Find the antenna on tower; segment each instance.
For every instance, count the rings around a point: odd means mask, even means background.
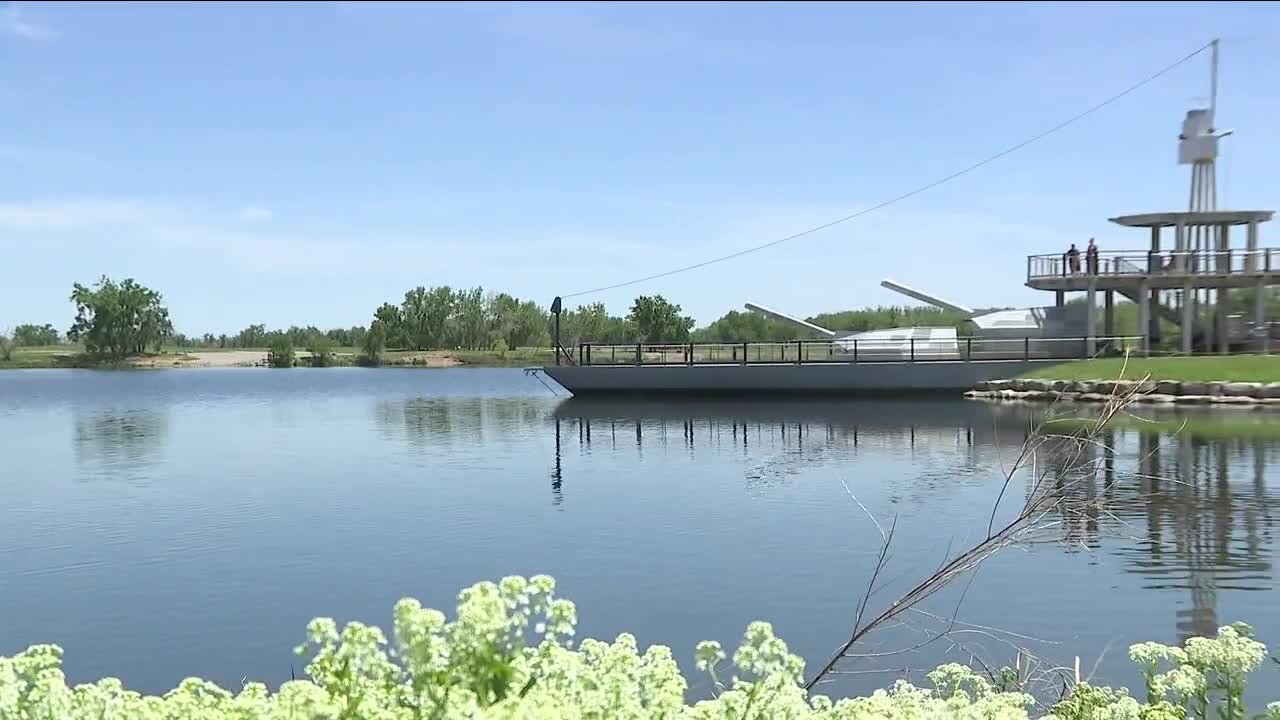
[[[1214,38],[1211,43],[1211,83],[1210,106],[1209,108],[1211,119],[1216,108],[1218,84],[1219,38]]]
[[[1211,43],[1211,71],[1209,104],[1207,108],[1195,108],[1187,112],[1179,139],[1178,163],[1192,165],[1191,188],[1189,206],[1190,212],[1210,212],[1216,209],[1216,171],[1215,166],[1220,138],[1233,134],[1233,130],[1217,131],[1215,118],[1218,90],[1219,40],[1215,38]]]
[[[1217,210],[1216,167],[1220,139],[1232,134],[1233,130],[1219,131],[1216,126],[1219,62],[1219,38],[1211,40],[1210,92],[1208,108],[1194,108],[1187,112],[1179,139],[1178,163],[1192,165],[1188,211],[1192,213],[1210,213]],[[1227,239],[1220,226],[1193,223],[1185,235],[1179,229],[1177,250],[1194,266],[1209,268],[1211,250],[1224,250]],[[1217,290],[1202,289],[1180,292],[1180,301],[1193,305],[1193,312],[1199,314],[1199,306],[1218,303]]]

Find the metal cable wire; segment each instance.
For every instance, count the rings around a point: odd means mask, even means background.
[[[1106,99],[1042,132],[939,179],[877,204],[823,224],[809,228],[791,235],[726,255],[635,279],[563,295],[565,299],[583,296],[608,291],[674,275],[734,259],[821,231],[885,208],[966,175],[1057,132],[1102,109],[1156,80],[1187,62],[1211,47],[1210,42]]]

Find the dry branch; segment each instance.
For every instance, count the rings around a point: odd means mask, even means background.
[[[991,511],[985,537],[976,544],[954,556],[948,554],[935,572],[895,599],[869,620],[864,621],[870,603],[886,565],[897,525],[897,516],[886,530],[873,516],[873,521],[883,540],[870,579],[855,608],[852,631],[847,639],[803,686],[809,690],[830,676],[852,673],[838,667],[843,659],[870,656],[851,654],[852,648],[870,633],[940,591],[958,577],[974,570],[985,560],[1000,550],[1026,539],[1028,535],[1059,523],[1048,519],[1052,513],[1083,514],[1090,500],[1073,497],[1069,486],[1060,482],[1063,476],[1090,480],[1098,470],[1092,462],[1082,461],[1086,448],[1105,447],[1098,437],[1110,422],[1133,402],[1144,383],[1139,383],[1131,390],[1113,394],[1094,420],[1079,433],[1069,435],[1046,432],[1042,422],[1025,440],[1012,466],[1005,470],[1000,491]],[[1013,519],[1000,526],[997,522],[1001,506],[1014,480],[1028,465],[1032,465],[1033,482],[1022,507]],[[1057,482],[1049,482],[1050,467],[1037,473],[1033,460],[1047,447],[1066,458]],[[948,621],[946,629],[933,638],[907,650],[918,649],[956,630],[959,602],[956,611]],[[1019,657],[1028,654],[1027,675],[1032,675],[1030,653],[1019,647]],[[1052,668],[1043,675],[1062,677],[1064,668]],[[845,489],[863,511],[871,514],[846,485]],[[897,653],[876,653],[881,656]]]

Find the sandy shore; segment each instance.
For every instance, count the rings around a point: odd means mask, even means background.
[[[153,368],[198,368],[221,367],[243,367],[266,366],[266,355],[265,351],[244,350],[208,352],[194,351],[181,354],[169,354],[150,357],[131,358],[128,363],[134,367]],[[387,366],[445,367],[455,367],[464,364],[445,351],[392,352],[384,359]],[[306,359],[311,355],[304,351],[297,351],[296,356],[300,359]]]
[[[124,360],[122,364],[129,367],[162,369],[193,368],[266,367],[267,350],[192,350],[187,352],[170,351],[163,354],[135,357]],[[384,367],[444,368],[474,365],[485,367],[513,367],[527,365],[537,361],[518,356],[509,364],[504,364],[505,357],[473,353],[463,359],[452,351],[443,350],[421,351],[397,351],[388,351],[381,360]],[[22,349],[11,365],[17,369],[30,369],[68,367],[110,367],[109,362],[99,365],[63,348]],[[337,366],[354,367],[356,358],[349,352],[337,354]],[[294,353],[300,364],[306,365],[311,353],[299,350]]]
[[[221,351],[219,352],[198,352],[129,359],[129,364],[138,367],[248,367],[265,363],[267,353],[260,351]]]

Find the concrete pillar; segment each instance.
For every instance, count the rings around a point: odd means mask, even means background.
[[[1184,272],[1190,269],[1187,263],[1187,256],[1185,255],[1187,239],[1185,225],[1180,222],[1175,226],[1175,249],[1176,253],[1173,259],[1173,267]]]
[[[1064,307],[1065,303],[1065,291],[1061,290],[1057,290],[1055,294],[1056,307],[1060,308]]]
[[[1157,254],[1161,252],[1160,241],[1161,243],[1161,227],[1157,225],[1151,227],[1151,251]]]
[[[1194,289],[1188,281],[1184,287],[1181,330],[1181,349],[1183,354],[1191,354],[1194,324]]]
[[[1140,351],[1144,356],[1150,352],[1153,336],[1151,329],[1152,317],[1150,300],[1151,294],[1146,281],[1139,285],[1138,298],[1138,324],[1137,333],[1141,336]]]
[[[1266,304],[1266,294],[1267,286],[1261,277],[1255,287],[1254,328],[1259,352],[1265,354],[1269,353],[1269,339],[1270,331],[1267,325]]]
[[[1090,276],[1087,292],[1086,313],[1086,355],[1090,357],[1095,355],[1097,350],[1096,343],[1096,313],[1097,309],[1096,296],[1096,276]]]
[[[1159,320],[1159,314],[1150,310],[1160,306],[1160,290],[1156,289],[1152,289],[1149,293],[1149,321],[1147,325],[1147,333],[1149,337],[1150,344],[1154,346],[1158,345],[1162,339],[1162,329]]]
[[[1102,305],[1103,309],[1102,318],[1102,334],[1108,337],[1115,337],[1116,331],[1116,290],[1104,290],[1102,293]]]
[[[1215,333],[1218,343],[1218,349],[1221,354],[1228,354],[1230,351],[1230,341],[1227,324],[1226,305],[1224,304],[1226,299],[1224,290],[1218,289],[1215,293],[1215,304],[1214,308],[1215,328]]]
[[[1219,234],[1219,262],[1220,264],[1218,269],[1221,274],[1230,274],[1232,271],[1232,264],[1230,234],[1230,225],[1223,224]]]
[[[1247,227],[1247,241],[1246,250],[1247,252],[1245,264],[1246,272],[1250,273],[1259,272],[1263,266],[1259,262],[1257,254],[1258,232],[1258,223],[1252,220]]]

